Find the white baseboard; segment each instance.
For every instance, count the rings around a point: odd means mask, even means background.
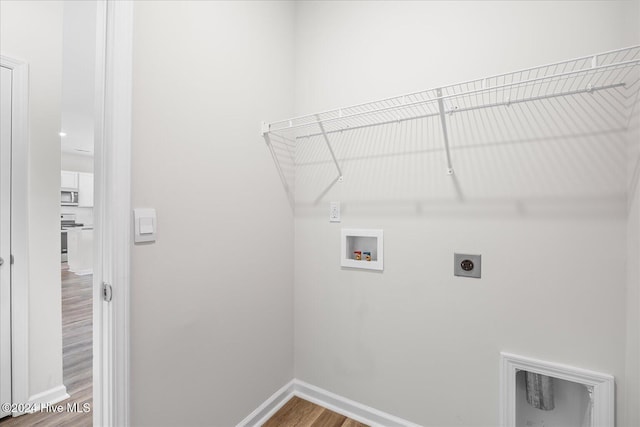
[[[289,400],[293,397],[294,384],[295,380],[292,380],[277,391],[235,427],[257,427],[263,424],[274,414]]]
[[[286,403],[291,397],[296,396],[314,403],[352,419],[373,427],[420,427],[419,425],[338,395],[302,381],[294,379],[276,392],[235,427],[258,427],[262,425]]]
[[[368,425],[372,427],[420,427],[419,425],[352,400],[346,398],[299,380],[294,380],[294,394],[299,397],[324,407],[347,417]]]
[[[28,406],[33,408],[32,412],[36,411],[43,407],[50,405],[56,404],[70,397],[66,390],[65,385],[61,385],[44,391],[31,396],[28,402]]]

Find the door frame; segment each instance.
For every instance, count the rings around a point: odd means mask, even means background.
[[[12,380],[12,402],[25,402],[29,401],[28,348],[28,299],[29,295],[28,286],[29,281],[28,266],[28,155],[29,151],[28,92],[28,81],[29,71],[27,62],[5,56],[0,56],[1,65],[12,70],[12,112],[11,199],[11,253],[13,260],[11,267],[11,322],[12,334],[11,338]],[[13,307],[22,307],[18,311]]]
[[[99,48],[96,61],[96,81],[105,83],[96,87],[96,110],[94,164],[95,181],[94,222],[99,232],[94,244],[94,251],[97,261],[94,267],[94,326],[94,342],[93,387],[94,415],[94,426],[128,426],[130,422],[129,388],[130,380],[129,332],[130,254],[132,218],[131,213],[131,128],[133,0],[97,0],[97,37],[96,44]],[[112,297],[110,302],[103,301],[103,284],[111,285]]]

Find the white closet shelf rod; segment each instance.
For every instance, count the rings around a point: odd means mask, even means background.
[[[573,63],[586,60],[591,60],[590,68],[594,66],[593,59],[599,57],[604,57],[608,55],[614,54],[640,48],[640,45],[633,45],[626,47],[612,50],[570,59],[558,62],[544,64],[534,67],[527,68],[504,73],[493,75],[488,77],[488,79],[507,76],[512,74],[519,73],[527,72],[534,69],[547,68],[557,66],[563,64]],[[597,65],[597,59],[594,64]]]
[[[554,94],[537,96],[513,100],[508,100],[475,106],[445,110],[446,114],[460,113],[502,106],[507,106],[534,101],[575,95],[585,93],[592,93],[603,90],[607,90],[619,87],[625,87],[625,82],[601,86],[595,86]],[[371,127],[385,125],[426,118],[440,116],[439,110],[437,113],[422,114],[403,118],[386,120],[373,124],[368,124],[353,126],[347,126],[343,129],[325,131],[326,134],[338,133],[347,130],[354,130]],[[295,139],[304,139],[323,135],[320,132],[296,136]],[[281,130],[284,131],[289,130],[286,128]],[[274,131],[276,134],[278,131]]]
[[[457,85],[468,84],[479,81],[488,81],[488,80],[518,73],[522,73],[537,69],[552,67],[572,62],[576,62],[588,59],[593,60],[589,69],[583,69],[580,71],[588,71],[594,68],[593,58],[604,56],[634,49],[640,48],[640,44],[628,47],[616,49],[599,53],[594,55],[590,55],[574,58],[560,62],[550,63],[542,65],[489,76],[483,79],[478,79],[457,83]],[[390,101],[395,99],[409,97],[423,93],[424,91],[418,91],[404,94],[402,95],[390,97],[371,102],[372,101],[352,105],[338,109],[327,110],[319,112],[320,115],[339,111],[345,109],[349,109],[367,105],[378,102]],[[309,115],[303,115],[280,121],[272,122],[272,124],[276,124],[293,121],[309,117]],[[456,84],[444,86],[445,87],[450,87]],[[597,65],[597,61],[596,59],[595,65]],[[262,122],[266,124],[268,122]]]
[[[273,125],[284,123],[288,123],[287,126],[277,129],[277,131],[285,131],[319,124],[320,122],[325,123],[339,121],[360,116],[379,113],[420,105],[438,102],[442,99],[452,99],[475,94],[509,88],[515,86],[524,86],[532,83],[580,74],[594,74],[598,71],[613,68],[621,68],[640,65],[640,60],[631,60],[589,68],[576,70],[515,82],[481,88],[463,92],[438,96],[434,98],[406,103],[343,115],[322,120],[312,121],[295,125],[291,123],[298,119],[303,119],[310,116],[301,116],[297,118],[274,122],[270,124],[263,123],[263,132],[270,132]],[[589,86],[583,91],[592,91],[599,88]],[[337,110],[330,110],[326,113],[345,110],[347,108],[342,108]],[[565,94],[551,94],[546,97],[561,96]],[[363,106],[373,104],[379,101],[363,104],[358,105]],[[618,86],[625,86],[624,81],[616,84]],[[524,99],[519,102],[524,102],[529,99]],[[385,100],[391,100],[397,98],[389,98]],[[482,108],[485,106],[477,106],[476,108]],[[417,92],[414,94],[419,94],[424,92]],[[515,104],[515,100],[509,102]],[[317,117],[321,113],[314,115]]]

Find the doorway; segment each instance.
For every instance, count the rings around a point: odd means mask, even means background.
[[[0,306],[0,378],[1,402],[0,423],[4,426],[34,424],[53,417],[67,425],[87,426],[92,424],[91,396],[92,392],[92,303],[93,285],[90,277],[82,282],[83,288],[80,300],[76,291],[69,299],[69,289],[77,289],[76,282],[67,280],[64,288],[59,287],[61,275],[60,262],[60,245],[48,239],[38,240],[40,223],[27,222],[35,217],[40,220],[49,216],[27,210],[29,199],[45,199],[46,203],[40,205],[40,210],[58,216],[60,193],[56,189],[50,200],[26,186],[27,179],[42,180],[42,175],[55,182],[55,174],[59,174],[60,166],[52,157],[53,180],[48,171],[28,170],[30,148],[37,152],[39,147],[37,137],[30,141],[26,137],[28,92],[31,88],[27,80],[27,63],[1,56],[1,104],[0,189],[2,200],[0,204]],[[33,256],[26,249],[29,242],[28,226],[33,225],[32,244],[53,249],[51,253],[44,251],[46,258]],[[35,286],[41,283],[49,287],[54,296],[48,295],[46,308],[31,296],[43,291]],[[53,274],[39,274],[46,279],[39,282],[33,278],[46,269],[42,263],[57,258],[58,268],[52,270]],[[59,349],[60,354],[50,353],[44,357],[39,351],[44,345]],[[60,237],[60,223],[57,219],[57,225],[49,234]],[[63,320],[58,316],[50,317],[63,306]],[[45,328],[54,332],[43,339],[41,331]],[[29,274],[33,280],[27,280],[29,264],[35,269]],[[48,382],[42,390],[43,376]],[[64,337],[55,332],[64,330]],[[94,52],[90,64],[96,60]],[[93,101],[88,110],[93,111]],[[51,368],[43,371],[42,366]],[[95,83],[91,82],[91,92]]]
[[[60,183],[62,124],[68,125],[71,134],[94,148],[92,119],[101,116],[100,102],[96,102],[95,93],[105,85],[94,77],[94,71],[98,58],[97,31],[99,16],[95,2],[18,3],[3,4],[2,77],[2,204],[2,258],[16,261],[2,265],[1,300],[2,305],[0,345],[2,373],[2,425],[32,424],[43,418],[54,418],[67,424],[92,425],[93,293],[92,275],[79,282],[64,276],[69,274],[61,265],[61,206],[63,202]],[[16,74],[23,74],[24,90],[15,90]],[[83,194],[93,196],[93,182],[86,179]],[[14,221],[25,217],[27,223],[23,230],[14,229]],[[14,267],[28,271],[23,277],[14,276]],[[26,253],[16,253],[21,244],[30,246]],[[4,53],[21,58],[23,62],[8,58]],[[93,164],[93,158],[85,157],[87,163]],[[88,259],[90,273],[94,260]]]
[[[95,131],[95,231],[93,286],[93,420],[96,425],[129,425],[129,265],[131,234],[130,172],[131,158],[131,103],[133,2],[129,0],[96,0],[96,54]],[[38,67],[49,62],[28,60],[38,51],[50,54],[47,37],[35,38],[34,34],[42,34],[42,27],[50,24],[52,16],[39,9],[56,2],[0,2],[3,36],[0,43],[2,65],[13,70],[12,89],[11,212],[11,302],[13,309],[11,313],[11,403],[43,402],[43,398],[30,383],[30,322],[29,303],[30,265],[28,239],[30,233],[37,234],[30,226],[27,213],[35,207],[28,205],[29,173],[27,166],[34,139],[48,115],[34,114],[35,87],[26,80],[35,76]],[[36,42],[23,52],[20,45],[26,41]],[[15,8],[33,8],[17,17]],[[18,31],[18,37],[7,37],[8,31]],[[59,202],[59,187],[52,193]],[[54,214],[52,224],[61,220]],[[2,205],[8,203],[3,194]],[[41,20],[33,19],[32,12]],[[16,62],[12,57],[22,58]],[[59,230],[53,230],[60,237]]]
[[[66,423],[74,425],[91,425],[93,408],[93,317],[94,223],[94,183],[95,109],[96,86],[100,84],[95,78],[97,11],[97,1],[63,1],[63,10],[61,112],[59,140],[60,144],[60,159],[58,165],[60,180],[60,217],[59,230],[61,243],[58,255],[61,286],[62,356],[63,383],[70,398],[66,402],[72,404],[72,411],[68,411]]]
[[[121,375],[128,368],[127,323],[122,327],[122,319],[127,317],[128,268],[113,267],[114,254],[128,258],[128,248],[121,249],[126,241],[106,242],[103,236],[119,234],[128,242],[129,234],[119,232],[128,226],[129,203],[114,202],[112,195],[127,193],[130,181],[114,174],[122,169],[121,162],[129,163],[128,149],[114,155],[114,150],[129,146],[131,138],[120,130],[131,121],[126,96],[114,102],[115,92],[123,93],[121,81],[130,79],[130,53],[120,45],[127,46],[130,39],[132,4],[126,1],[110,1],[96,0],[96,69],[95,106],[91,107],[96,119],[96,194],[96,250],[91,290],[93,311],[92,344],[85,345],[93,348],[93,386],[84,389],[92,392],[94,404],[90,416],[97,425],[127,425],[128,403],[120,401],[119,396],[127,398],[128,376]],[[10,412],[14,417],[2,417],[3,427],[16,420],[29,424],[27,418],[35,414],[23,415],[28,409],[57,402],[63,403],[67,387],[50,387],[44,394],[31,377],[37,374],[29,351],[33,351],[32,342],[36,338],[34,317],[42,308],[28,299],[39,292],[28,292],[34,275],[28,279],[29,268],[40,274],[36,265],[29,266],[31,251],[26,250],[30,236],[37,236],[39,231],[29,222],[27,213],[36,210],[40,199],[28,206],[29,155],[37,148],[44,126],[42,120],[53,115],[41,113],[42,91],[43,61],[34,57],[40,49],[48,54],[47,37],[36,38],[6,37],[4,31],[1,42],[3,66],[12,70],[11,116],[11,194],[7,197],[3,192],[1,207],[8,207],[11,200],[11,237],[9,258],[16,261],[10,265],[11,283],[11,311],[3,309],[2,315],[11,317],[10,347],[0,342],[2,352],[10,351],[10,376],[2,376],[2,386],[11,392],[9,402],[19,410]],[[40,25],[51,23],[53,16],[40,9],[54,3],[18,2],[2,3],[3,29],[23,27],[20,34],[46,34],[35,23],[40,14]],[[119,293],[113,302],[103,302],[103,282],[112,283]],[[51,231],[60,237],[60,217],[54,212]],[[51,254],[57,258],[58,280],[61,274],[60,243]],[[60,186],[51,193],[60,211]],[[20,44],[34,39],[37,45],[21,50]],[[105,67],[107,63],[121,63],[117,70]],[[45,135],[58,137],[59,127],[54,133],[47,131]],[[70,409],[76,412],[84,410],[83,404]],[[7,53],[22,59],[17,61],[5,56]],[[58,302],[62,298],[58,287]],[[2,165],[2,173],[9,170]],[[31,85],[27,81],[27,76],[32,79]],[[36,75],[40,80],[40,87],[36,81]],[[53,414],[56,418],[65,414]]]

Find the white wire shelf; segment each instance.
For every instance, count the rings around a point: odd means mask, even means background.
[[[548,109],[546,116],[529,126],[554,127],[559,134],[577,132],[571,128],[571,122],[581,121],[584,132],[595,132],[593,122],[602,128],[624,128],[628,125],[640,88],[640,45],[555,63],[402,95],[375,101],[262,124],[262,133],[269,146],[272,136],[285,143],[286,150],[292,157],[297,144],[316,137],[324,139],[338,173],[338,179],[342,178],[342,171],[331,144],[332,134],[341,133],[340,140],[344,140],[344,134],[359,129],[430,118],[439,120],[447,163],[446,172],[453,175],[453,167],[449,149],[449,139],[460,133],[448,128],[457,126],[461,121],[454,118],[459,115],[470,114],[478,110],[521,107],[519,115],[526,115],[526,110]],[[493,118],[492,126],[499,127],[501,118],[499,113],[482,115]],[[555,102],[546,106],[540,102]],[[549,123],[538,123],[546,119]],[[526,117],[517,120],[527,121]],[[556,105],[559,99],[563,103]]]

